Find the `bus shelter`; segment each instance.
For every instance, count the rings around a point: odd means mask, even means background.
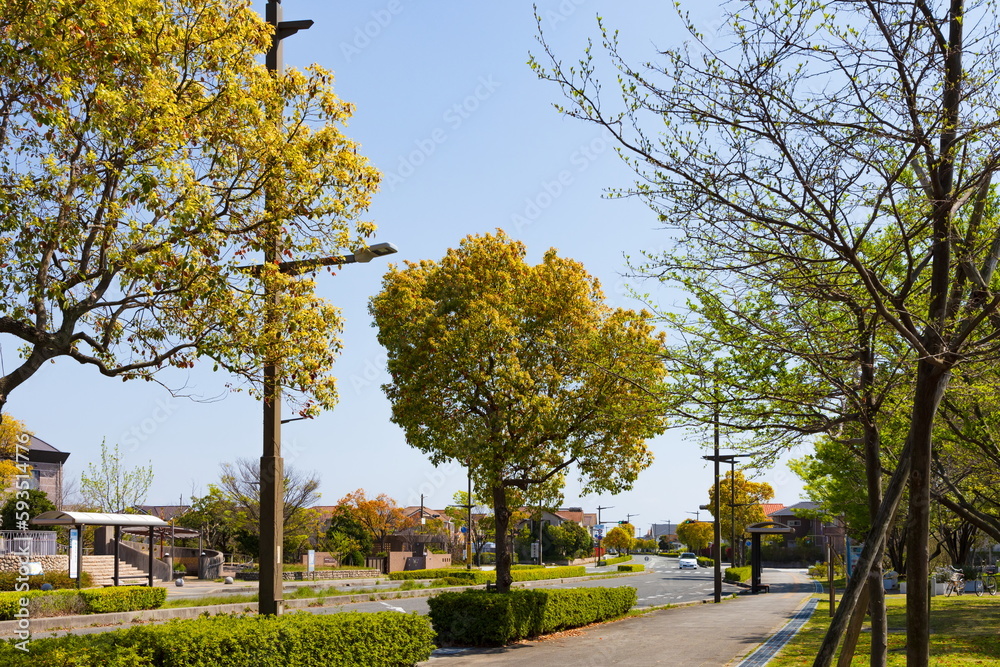
[[[70,558],[76,557],[76,568],[77,588],[81,586],[82,566],[82,543],[83,529],[87,526],[110,526],[114,528],[114,570],[113,579],[116,585],[119,583],[120,549],[121,532],[123,528],[142,529],[149,537],[148,586],[154,586],[154,555],[153,551],[154,537],[154,529],[168,526],[167,522],[152,515],[142,515],[65,511],[55,510],[40,514],[30,521],[34,525],[57,526],[65,526],[78,529],[81,543],[76,549],[76,554],[70,553]]]
[[[761,583],[762,566],[761,561],[761,535],[785,534],[792,533],[794,529],[782,523],[771,521],[767,521],[749,525],[745,528],[751,535],[751,569],[751,593],[756,594],[761,591],[769,592],[769,587]]]

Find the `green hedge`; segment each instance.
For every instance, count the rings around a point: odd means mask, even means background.
[[[496,581],[496,571],[438,569],[416,570],[390,573],[389,578],[395,580],[420,579],[461,579],[462,583],[475,584],[482,584]],[[586,571],[584,566],[565,566],[550,568],[533,568],[512,570],[511,574],[513,581],[527,581],[579,577],[584,576]]]
[[[159,608],[164,603],[167,593],[166,588],[158,587],[153,588],[128,586],[98,589],[42,591],[33,590],[24,592],[0,592],[0,620],[13,620],[22,607],[20,602],[22,598],[27,599],[29,616],[35,618],[92,613],[100,613],[130,611]]]
[[[298,613],[281,616],[220,616],[178,620],[104,633],[32,640],[29,646],[31,667],[328,667],[394,667],[414,664],[428,659],[433,649],[433,631],[427,618],[418,615],[393,612],[368,613],[348,612],[328,615]],[[22,664],[13,660],[15,655],[23,662],[26,655],[11,642],[0,644],[0,664]]]
[[[724,574],[724,580],[728,582],[742,582],[749,581],[752,575],[752,570],[751,566],[743,566],[741,567],[730,567],[725,569]]]
[[[133,611],[160,608],[167,598],[167,588],[160,587],[121,586],[96,589],[82,590],[78,592],[86,604],[88,613],[108,613]]]
[[[511,571],[516,570],[537,569],[545,567],[537,564],[516,564],[511,566]]]
[[[586,575],[586,570],[584,566],[563,566],[551,568],[538,568],[530,570],[519,570],[511,572],[513,581],[529,581],[553,579],[581,577]]]
[[[635,603],[637,598],[636,589],[630,587],[596,588],[516,590],[506,594],[476,590],[471,590],[459,593],[445,593],[428,599],[430,619],[439,641],[463,645],[478,645],[497,646],[521,639],[616,618],[625,614]]]
[[[391,580],[420,579],[433,579],[443,577],[473,576],[477,574],[483,574],[482,570],[471,570],[455,568],[437,568],[435,569],[426,569],[403,571],[390,573],[387,577]]]
[[[632,555],[625,555],[605,560],[606,565],[613,565],[626,562],[632,560]]]
[[[40,589],[42,585],[46,583],[50,584],[56,589],[76,588],[76,579],[69,577],[68,573],[61,571],[49,571],[39,575],[24,577],[17,572],[5,572],[0,572],[0,591],[15,591],[19,585],[27,584],[30,590]],[[81,575],[81,587],[86,588],[92,587],[92,576],[84,571]]]
[[[644,564],[619,564],[616,569],[620,572],[644,572]]]
[[[711,558],[699,556],[698,555],[697,560],[699,566],[705,568],[714,567],[715,561]]]

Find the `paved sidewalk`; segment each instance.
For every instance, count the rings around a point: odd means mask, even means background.
[[[666,665],[686,667],[718,667],[737,664],[763,642],[780,630],[814,592],[814,586],[804,571],[764,570],[763,582],[771,584],[770,593],[753,596],[743,595],[734,600],[654,611],[642,616],[574,631],[542,641],[525,642],[497,649],[440,649],[430,660],[419,664],[428,667],[457,667],[487,665],[544,665],[548,667],[603,667],[617,665]]]

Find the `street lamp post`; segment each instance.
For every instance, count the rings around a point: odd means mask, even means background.
[[[601,511],[604,510],[613,508],[613,506],[602,507],[598,505],[597,509],[598,513],[598,531],[597,562],[597,566],[601,566],[602,558],[601,543],[603,535],[603,525],[601,517]]]

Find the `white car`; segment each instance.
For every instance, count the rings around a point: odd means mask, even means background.
[[[685,552],[680,555],[678,565],[679,569],[691,568],[696,570],[698,567],[698,563],[696,554],[689,552]]]

